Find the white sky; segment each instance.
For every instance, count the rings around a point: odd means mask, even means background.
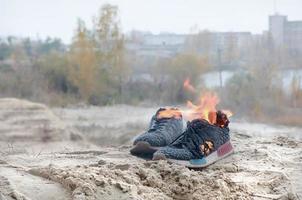
[[[147,0],[62,0],[0,0],[0,36],[14,35],[23,37],[28,36],[34,38],[38,37],[43,38],[47,36],[62,38],[64,42],[70,42],[76,23],[78,17],[84,20],[89,27],[91,27],[92,17],[96,15],[102,4],[107,3],[111,3],[119,6],[122,26],[124,33],[133,29],[140,30],[151,31],[155,33],[164,32],[189,33],[192,26],[197,26],[201,29],[206,29],[216,31],[250,31],[254,33],[260,33],[268,28],[268,15],[274,13],[274,0]],[[276,0],[277,10],[280,14],[288,15],[289,20],[302,20],[302,0]]]

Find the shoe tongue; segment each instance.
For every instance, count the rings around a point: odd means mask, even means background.
[[[156,117],[158,120],[163,119],[172,119],[170,118],[180,119],[182,118],[182,114],[181,114],[180,110],[179,110],[175,108],[161,108],[157,111],[156,116]]]

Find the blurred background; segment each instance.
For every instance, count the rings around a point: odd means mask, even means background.
[[[252,1],[232,0],[228,1],[166,0],[145,1],[133,0],[97,1],[63,0],[46,1],[30,0],[25,1],[11,0],[0,0],[0,97],[14,97],[44,103],[53,107],[58,107],[83,104],[97,106],[106,106],[118,104],[127,104],[139,107],[150,107],[170,105],[184,106],[188,100],[196,102],[203,93],[211,91],[217,93],[220,98],[219,108],[231,109],[235,118],[253,121],[302,126],[302,2],[298,0],[282,0]]]

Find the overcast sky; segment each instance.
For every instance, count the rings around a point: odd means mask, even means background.
[[[118,5],[119,9],[123,32],[131,31],[132,29],[150,31],[154,33],[164,32],[189,33],[192,27],[196,25],[200,29],[206,29],[216,31],[250,31],[254,33],[260,33],[268,28],[268,15],[274,14],[274,0],[109,0],[105,1],[101,0],[0,0],[0,36],[14,35],[23,37],[27,36],[35,38],[39,37],[43,39],[47,36],[62,38],[64,42],[69,43],[73,34],[78,17],[84,20],[89,28],[91,25],[91,18],[97,14],[102,4],[107,3]],[[282,14],[287,15],[289,20],[302,20],[302,0],[276,0],[277,11]]]

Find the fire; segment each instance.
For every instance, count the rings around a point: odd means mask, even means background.
[[[175,108],[167,108],[164,110],[159,111],[159,112],[157,116],[158,119],[166,118],[170,118],[174,117],[172,118],[180,119],[182,116],[182,114],[180,110]]]
[[[190,101],[187,102],[187,110],[182,111],[184,116],[187,120],[191,121],[195,119],[202,119],[207,120],[210,124],[217,125],[221,127],[222,127],[229,123],[228,118],[232,116],[232,112],[228,110],[217,111],[216,107],[219,103],[219,99],[217,95],[212,93],[206,93],[205,95],[201,96],[197,105],[194,104]],[[184,82],[183,87],[189,91],[195,94],[196,90],[196,89],[191,85],[190,80],[188,77]]]
[[[217,110],[216,106],[217,106],[220,101],[218,97],[215,93],[212,93],[208,92],[201,96],[197,104],[196,105],[191,102],[192,101],[187,101],[187,108],[181,110],[176,108],[167,108],[164,110],[159,111],[158,115],[157,116],[158,119],[165,118],[171,118],[173,117],[179,119],[183,116],[186,120],[191,121],[195,119],[203,119],[209,122],[210,124],[215,125],[222,127],[227,126],[229,122],[228,118],[232,116],[233,115],[231,111],[227,110]],[[196,92],[196,89],[190,84],[190,80],[186,79],[183,85],[186,89],[192,92]]]
[[[186,114],[185,114],[188,119],[188,120],[199,119],[204,119],[208,121],[209,123],[214,124],[216,123],[216,114],[217,110],[216,107],[219,102],[219,99],[217,95],[216,94],[208,93],[204,94],[206,95],[201,96],[197,105],[194,104],[190,101],[187,102],[187,106],[189,110],[185,111]]]
[[[226,114],[226,115],[229,119],[232,115],[233,117],[233,113],[229,110],[222,110],[223,113]]]
[[[191,85],[190,80],[188,77],[184,82],[183,85],[184,88],[189,91],[193,93],[197,92],[196,91],[196,89]]]

